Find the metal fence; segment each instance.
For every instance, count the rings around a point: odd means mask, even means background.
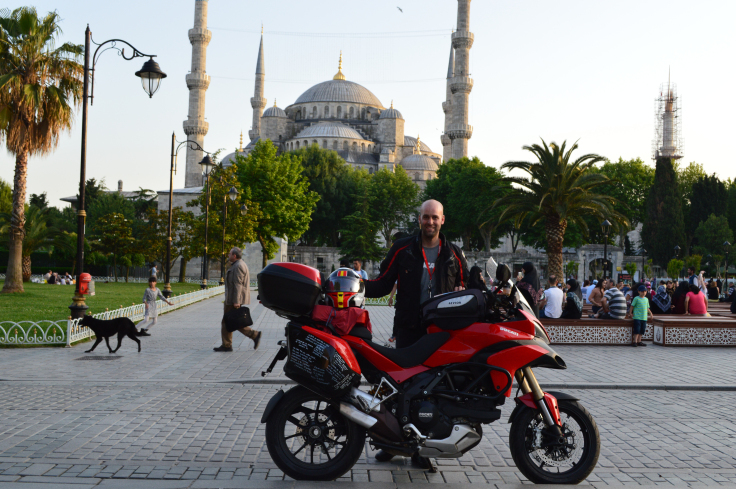
[[[108,282],[115,283],[115,276],[92,276],[92,281],[103,283]],[[127,283],[147,283],[149,278],[135,277],[129,277]],[[31,275],[31,282],[43,283],[43,275],[37,274],[39,275]],[[184,282],[192,284],[201,284],[204,282],[200,279],[196,279],[187,277]],[[206,283],[210,286],[215,286],[220,284],[219,279],[211,279]],[[250,286],[252,290],[257,290],[257,281],[251,281]],[[178,277],[172,277],[170,284],[171,283],[178,283],[180,282]],[[124,283],[126,282],[124,277],[118,277],[118,283]],[[0,280],[5,280],[5,274],[0,274]],[[165,279],[161,279],[158,283],[163,283]]]
[[[65,344],[68,348],[72,343],[95,336],[93,332],[88,328],[79,324],[80,319],[54,321],[49,320],[37,321],[24,321],[18,322],[4,321],[0,322],[0,345],[54,345]],[[157,310],[159,314],[164,314],[186,306],[224,293],[224,286],[216,286],[176,296],[170,297],[171,306],[161,300],[157,301]],[[105,320],[123,317],[127,317],[134,321],[138,321],[144,319],[145,309],[145,304],[136,304],[128,307],[111,310],[96,314],[92,317]]]

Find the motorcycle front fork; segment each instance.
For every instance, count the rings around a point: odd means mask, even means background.
[[[531,368],[532,367],[525,367],[516,371],[515,376],[518,384],[523,393],[526,394],[531,393],[532,398],[540,411],[546,426],[549,427],[553,427],[557,425],[549,410],[544,398],[544,394]]]

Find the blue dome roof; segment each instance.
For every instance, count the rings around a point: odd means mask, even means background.
[[[288,117],[285,111],[279,107],[273,106],[274,107],[270,107],[263,112],[262,117],[284,117],[284,118]]]
[[[381,112],[379,119],[404,119],[402,115],[398,110],[392,107],[388,109]]]
[[[438,166],[434,159],[426,155],[420,154],[413,154],[402,159],[399,163],[405,170],[422,170],[437,171]]]
[[[364,140],[365,138],[352,128],[340,123],[330,122],[321,122],[307,127],[293,138],[296,139],[314,137],[337,137],[342,138]]]

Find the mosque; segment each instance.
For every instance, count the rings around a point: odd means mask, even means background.
[[[342,70],[342,52],[339,59],[338,70],[333,79],[316,84],[301,94],[291,105],[281,108],[275,103],[266,109],[265,53],[262,32],[256,65],[254,96],[250,99],[253,112],[249,143],[243,148],[242,135],[239,149],[221,159],[224,166],[230,166],[238,154],[247,155],[259,140],[270,140],[282,152],[292,151],[316,144],[323,148],[336,151],[348,164],[372,173],[385,168],[393,171],[398,164],[422,188],[432,179],[443,160],[467,156],[467,142],[472,134],[472,126],[468,125],[468,100],[473,81],[469,76],[469,52],[473,42],[473,34],[468,31],[470,0],[458,0],[458,18],[457,29],[452,35],[447,81],[446,100],[441,104],[446,118],[442,138],[443,154],[435,153],[422,139],[405,134],[405,118],[392,102],[388,108],[366,87],[348,80]],[[188,32],[192,46],[192,68],[186,82],[190,91],[188,120],[184,122],[184,129],[189,139],[203,140],[209,127],[204,118],[204,101],[209,79],[205,69],[207,45],[212,35],[207,28],[207,0],[195,0],[195,26]],[[188,147],[185,187],[202,187],[202,182],[198,163],[202,153]]]

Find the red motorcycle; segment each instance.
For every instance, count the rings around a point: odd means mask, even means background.
[[[393,349],[373,343],[369,329],[358,320],[346,334],[341,334],[327,321],[315,320],[310,313],[323,297],[321,274],[315,269],[291,262],[268,265],[258,276],[261,303],[289,320],[285,329],[286,340],[265,374],[280,360],[287,359],[283,374],[300,384],[285,392],[281,389],[268,403],[260,422],[265,423],[267,448],[276,465],[287,475],[298,480],[334,480],[350,470],[363,453],[366,436],[371,446],[394,455],[457,459],[480,443],[483,425],[499,420],[505,399],[511,396],[514,378],[517,384],[516,406],[508,420],[511,424],[509,441],[512,458],[519,469],[532,483],[580,483],[594,470],[600,451],[599,431],[591,414],[571,395],[543,390],[535,378],[533,368],[566,369],[565,361],[550,348],[548,335],[514,285],[509,296],[499,292],[509,281],[510,271],[504,264],[498,267],[495,286],[499,293],[468,290],[435,296],[421,306],[421,318],[429,333],[409,348]],[[365,378],[370,388],[361,391],[361,377]]]

